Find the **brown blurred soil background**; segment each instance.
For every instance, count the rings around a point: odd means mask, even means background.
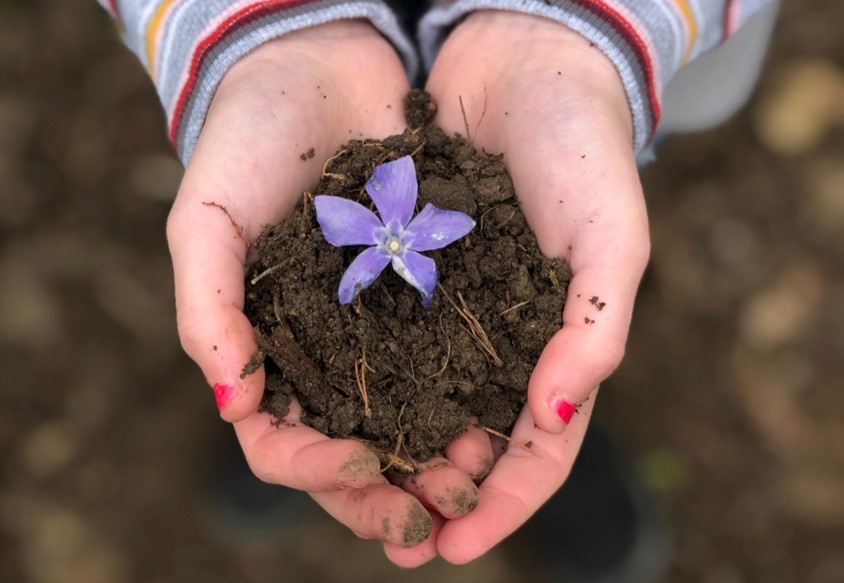
[[[108,17],[90,0],[0,0],[0,553],[0,581],[45,583],[353,581],[518,581],[524,570],[504,545],[470,566],[455,568],[440,562],[403,574],[386,562],[377,544],[358,540],[321,513],[285,537],[237,545],[222,541],[208,525],[208,468],[231,432],[217,417],[212,392],[180,349],[175,329],[171,270],[164,237],[165,218],[182,172],[165,139],[163,114],[142,67],[121,45]],[[787,0],[758,92],[742,113],[716,131],[667,139],[656,163],[642,173],[652,217],[653,259],[641,291],[625,363],[602,391],[597,418],[615,435],[663,506],[670,524],[673,549],[669,581],[716,583],[844,582],[844,116],[844,4],[839,0]]]

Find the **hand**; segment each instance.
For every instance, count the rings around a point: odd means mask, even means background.
[[[553,21],[509,12],[476,12],[453,31],[436,59],[427,87],[440,107],[436,122],[448,132],[466,133],[459,97],[463,102],[474,147],[491,152],[502,152],[524,212],[544,255],[566,259],[573,271],[561,330],[549,341],[537,364],[528,387],[528,405],[517,420],[512,437],[521,442],[532,442],[533,455],[517,447],[508,447],[480,488],[479,507],[469,515],[446,523],[438,534],[437,550],[447,560],[460,564],[480,556],[524,523],[564,482],[582,442],[598,386],[617,366],[623,356],[636,290],[650,254],[647,217],[632,148],[632,123],[622,84],[612,63],[580,35]]]
[[[284,425],[276,427],[270,415],[256,413],[264,388],[264,369],[240,379],[241,370],[257,350],[251,325],[242,312],[244,297],[244,269],[250,245],[265,224],[275,223],[290,212],[304,191],[316,185],[324,161],[351,137],[383,137],[403,131],[403,99],[408,90],[406,75],[392,47],[369,25],[359,21],[343,21],[296,32],[262,46],[230,69],[217,91],[170,216],[167,233],[174,266],[179,334],[185,351],[197,362],[215,392],[223,419],[232,422],[253,473],[265,481],[307,491],[333,516],[362,537],[384,540],[387,550],[399,556],[403,564],[417,564],[435,555],[432,518],[416,496],[388,483],[380,471],[378,458],[358,441],[330,439],[298,422],[299,405],[294,403]],[[453,518],[466,511],[448,507],[449,493],[464,490],[478,495],[470,476],[451,463],[423,473],[415,482],[427,486],[419,497],[440,514]],[[313,147],[316,156],[306,161],[299,157]]]

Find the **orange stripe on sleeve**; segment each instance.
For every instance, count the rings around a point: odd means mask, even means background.
[[[164,0],[157,8],[154,13],[147,28],[146,35],[146,49],[147,65],[149,73],[155,81],[155,60],[157,55],[156,50],[156,38],[159,30],[165,19],[165,15],[169,9],[177,0]]]
[[[698,35],[698,29],[694,14],[689,4],[688,0],[675,0],[678,9],[689,30],[689,36],[687,40],[682,62],[683,65],[687,64],[691,57],[693,49],[697,41]]]

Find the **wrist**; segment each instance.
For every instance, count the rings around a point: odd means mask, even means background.
[[[604,120],[632,142],[633,128],[631,112],[623,82],[614,63],[587,39],[567,26],[540,16],[500,10],[480,10],[471,14],[452,31],[437,57],[431,74],[432,90],[436,95],[441,76],[448,78],[450,73],[438,69],[465,70],[470,78],[462,85],[469,88],[473,84],[490,94],[519,92],[545,95],[558,101],[558,106],[580,116],[587,110],[599,111]],[[565,82],[561,88],[550,89],[557,76]]]
[[[332,69],[335,74],[356,69],[349,62],[349,56],[363,51],[376,53],[383,59],[392,59],[399,64],[399,56],[394,47],[365,19],[334,21],[291,32],[281,37],[267,41],[235,63],[222,79],[221,86],[236,85],[245,78],[279,73],[282,67],[286,75],[291,67],[297,67],[304,73],[314,70]]]

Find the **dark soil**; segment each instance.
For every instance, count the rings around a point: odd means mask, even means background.
[[[379,544],[359,539],[303,496],[301,522],[280,521],[247,489],[240,500],[273,519],[271,531],[233,540],[211,497],[232,473],[227,452],[240,450],[230,425],[219,420],[212,392],[198,368],[183,354],[176,334],[172,268],[164,235],[167,215],[182,172],[166,140],[166,119],[143,66],[122,45],[118,32],[97,3],[90,0],[0,0],[0,372],[0,581],[58,583],[239,583],[307,582],[498,583],[551,580],[533,575],[543,564],[509,540],[472,563],[456,566],[437,559],[414,571],[393,567]],[[844,3],[839,0],[784,0],[775,38],[756,96],[741,113],[717,129],[665,141],[643,177],[653,238],[653,263],[640,289],[624,364],[604,385],[592,419],[610,431],[649,490],[656,493],[671,536],[671,563],[664,583],[839,583],[844,581],[844,453],[844,333],[844,181],[844,124],[831,117],[822,136],[795,155],[781,152],[760,139],[759,118],[773,103],[788,128],[816,111],[816,96],[836,96],[788,76],[788,70],[823,64],[844,76]],[[606,509],[579,506],[584,516],[606,516]],[[325,153],[317,152],[314,159],[300,164],[323,164]],[[297,157],[314,144],[302,143],[294,153]]]
[[[475,418],[480,426],[508,433],[525,402],[528,379],[544,345],[559,328],[570,272],[566,264],[542,256],[519,208],[501,156],[478,153],[462,136],[449,137],[437,126],[426,125],[383,140],[349,141],[328,164],[317,192],[350,198],[369,206],[371,202],[363,187],[377,165],[410,154],[414,157],[420,183],[418,209],[429,203],[441,208],[464,211],[478,223],[467,237],[431,255],[437,262],[440,285],[427,309],[422,307],[420,294],[389,268],[349,306],[338,305],[337,290],[343,272],[362,248],[336,248],[326,242],[316,222],[311,196],[306,195],[291,217],[265,231],[254,245],[261,258],[247,274],[246,311],[255,327],[267,369],[267,389],[261,406],[281,419],[287,412],[292,395],[303,405],[302,421],[330,436],[362,438],[380,452],[406,454],[413,461],[423,461],[437,454]],[[407,97],[408,125],[428,124],[436,108],[420,91]]]

